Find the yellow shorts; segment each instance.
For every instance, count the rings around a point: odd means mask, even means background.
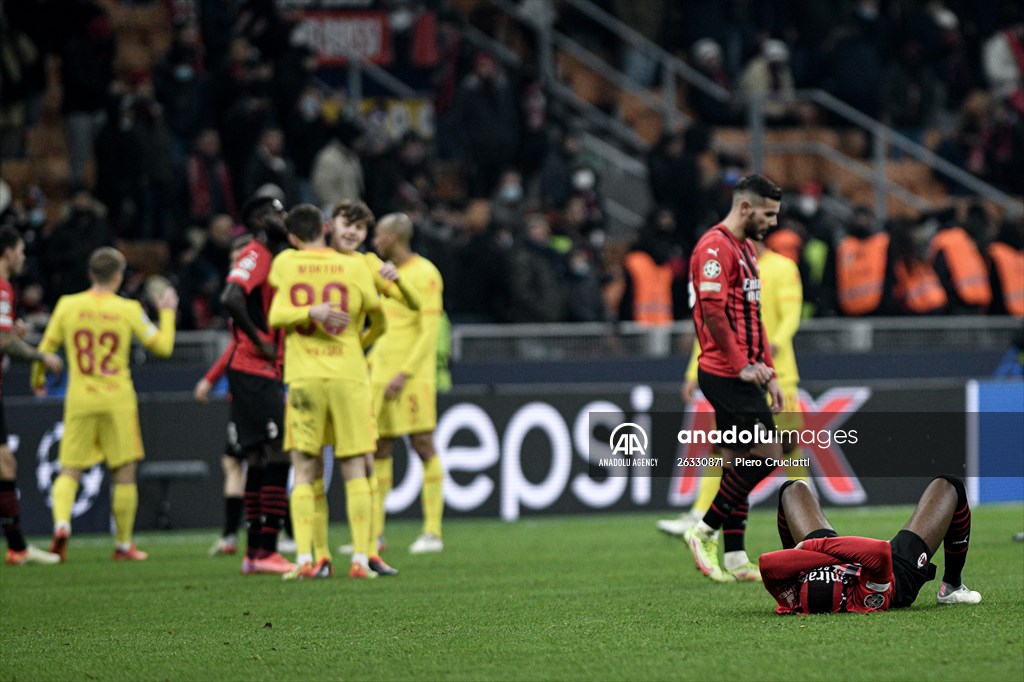
[[[437,421],[436,408],[436,387],[434,383],[411,379],[406,382],[402,392],[397,399],[388,400],[383,397],[387,383],[373,383],[373,394],[378,428],[382,438],[397,438],[405,435],[429,432],[434,430]]]
[[[376,448],[377,432],[369,383],[336,379],[301,380],[289,385],[285,421],[284,446],[287,451],[295,450],[311,454],[319,454],[324,445],[333,445],[335,458],[345,458],[373,452]]]
[[[144,459],[144,453],[138,416],[137,404],[132,403],[110,411],[64,414],[64,430],[59,449],[59,460],[62,467],[85,470],[104,461],[111,470]]]
[[[795,389],[791,391],[784,389],[784,411],[774,416],[774,420],[778,430],[798,430],[803,428],[804,424],[802,413],[800,406],[798,393]]]

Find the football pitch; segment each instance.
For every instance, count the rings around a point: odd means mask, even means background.
[[[775,616],[771,596],[758,584],[715,585],[698,574],[682,542],[657,533],[654,513],[531,518],[512,524],[491,520],[448,520],[443,554],[412,556],[406,550],[419,528],[413,521],[388,523],[389,551],[384,555],[402,575],[370,581],[351,580],[340,570],[332,580],[287,583],[274,576],[241,576],[238,557],[206,558],[215,532],[148,533],[138,539],[151,558],[140,564],[112,563],[108,537],[73,536],[66,565],[0,568],[0,680],[551,680],[828,680],[1024,680],[1024,544],[1010,541],[1024,526],[1024,506],[976,508],[965,582],[984,596],[980,606],[936,606],[937,582],[928,583],[912,609],[869,615]],[[910,507],[828,512],[839,532],[889,538],[909,516]],[[748,542],[752,555],[778,547],[773,511],[752,512]],[[346,531],[334,524],[333,545],[345,541]],[[336,557],[336,569],[348,568],[344,557]]]

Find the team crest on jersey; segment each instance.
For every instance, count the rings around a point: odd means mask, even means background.
[[[871,609],[879,609],[885,604],[885,597],[880,594],[869,594],[864,599],[864,607]]]
[[[927,564],[928,558],[926,553],[921,553],[917,560],[917,568],[923,568]]]
[[[710,278],[717,278],[721,272],[721,267],[718,261],[713,259],[707,261],[704,265],[702,271],[704,276]]]
[[[241,259],[238,263],[238,267],[248,271],[254,270],[256,266],[256,259],[252,256],[247,256]]]

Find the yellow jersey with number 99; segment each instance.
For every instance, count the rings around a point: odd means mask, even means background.
[[[270,327],[285,327],[284,379],[286,383],[313,378],[343,378],[347,376],[367,376],[367,367],[360,339],[367,311],[379,309],[381,304],[371,275],[361,255],[346,255],[325,247],[317,249],[287,250],[275,256],[268,280],[276,290],[268,315]],[[330,328],[309,319],[309,308],[325,302],[348,313],[351,321],[345,326]]]

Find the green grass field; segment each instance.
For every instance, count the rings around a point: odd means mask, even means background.
[[[1024,680],[1024,544],[1010,541],[1024,526],[1024,506],[976,509],[965,581],[984,595],[979,606],[938,607],[933,600],[938,583],[929,583],[912,609],[881,614],[796,617],[774,616],[772,599],[759,584],[717,585],[698,575],[682,543],[654,530],[655,513],[528,519],[512,525],[489,520],[451,520],[446,526],[446,553],[413,557],[405,551],[419,528],[411,522],[390,523],[388,560],[402,571],[399,577],[362,582],[338,576],[331,580],[286,583],[273,576],[240,576],[238,558],[206,558],[214,533],[181,532],[142,535],[139,545],[150,552],[149,562],[129,565],[110,562],[109,538],[74,537],[67,564],[55,567],[0,567],[0,680],[108,680],[519,679],[532,680],[705,679]],[[829,512],[834,525],[845,533],[889,538],[909,515],[909,507]],[[749,543],[752,553],[776,548],[774,514],[759,510],[751,516]],[[342,528],[333,526],[335,545],[345,539]]]

